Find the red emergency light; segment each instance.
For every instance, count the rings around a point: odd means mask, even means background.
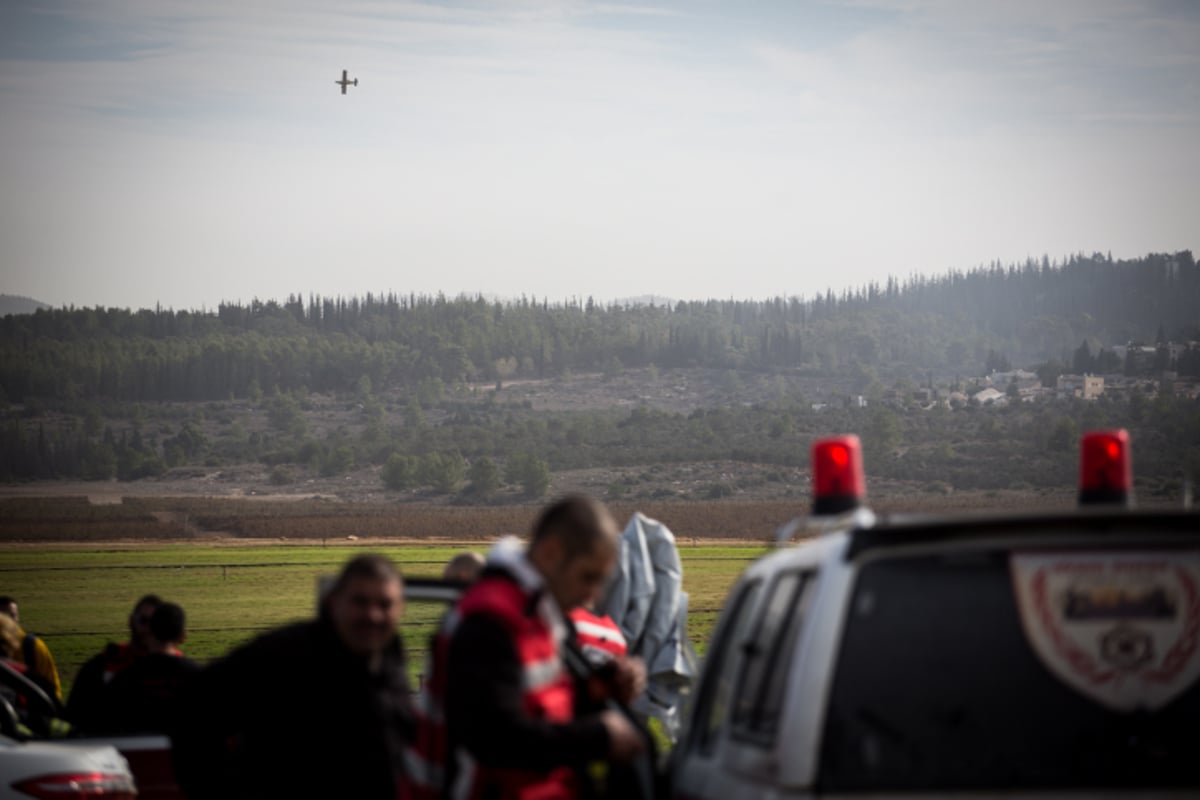
[[[860,507],[865,499],[865,482],[862,464],[860,439],[854,435],[844,435],[817,440],[813,443],[811,456],[813,480],[813,515],[839,514]]]
[[[1081,438],[1080,451],[1079,505],[1132,505],[1132,475],[1129,436],[1125,429],[1089,432]]]

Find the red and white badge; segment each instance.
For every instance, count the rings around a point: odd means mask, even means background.
[[[1166,705],[1200,677],[1200,552],[1125,552],[1074,554],[1014,554],[1011,559],[1011,573],[1021,621],[1029,643],[1046,666],[1061,680],[1111,709],[1127,711],[1158,708]]]

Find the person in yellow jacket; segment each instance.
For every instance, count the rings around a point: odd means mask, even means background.
[[[70,724],[61,717],[61,708],[50,699],[51,705],[46,705],[51,688],[50,684],[23,663],[16,661],[15,656],[20,650],[23,638],[19,624],[6,614],[0,612],[0,672],[7,673],[4,681],[0,683],[0,708],[11,715],[8,720],[14,724],[19,738],[64,738],[72,732]],[[13,682],[12,677],[25,679]]]
[[[41,677],[48,685],[53,687],[55,699],[61,704],[63,700],[61,683],[57,668],[50,650],[41,638],[26,632],[20,628],[21,646],[14,655],[13,660],[26,665],[33,673]],[[8,616],[20,626],[19,605],[12,596],[0,596],[0,612]]]

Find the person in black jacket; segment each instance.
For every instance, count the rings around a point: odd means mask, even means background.
[[[411,729],[405,657],[396,627],[404,606],[401,576],[392,562],[381,555],[361,555],[348,562],[321,604],[318,618],[269,632],[201,670],[182,697],[176,726],[171,734],[174,766],[179,784],[188,798],[338,797],[387,800],[396,799],[401,775],[402,746]]]
[[[118,674],[150,651],[153,637],[149,627],[154,611],[164,602],[157,594],[146,594],[137,600],[128,618],[130,637],[125,643],[109,642],[102,651],[86,661],[78,671],[67,701],[67,717],[76,728],[84,732],[103,730],[108,724],[106,699],[108,686]]]
[[[178,648],[186,638],[186,616],[182,606],[164,601],[154,610],[149,622],[150,636],[147,652],[115,676],[105,691],[104,731],[114,733],[133,733],[166,732],[173,724],[179,696],[188,682],[200,669],[199,664],[181,653]]]

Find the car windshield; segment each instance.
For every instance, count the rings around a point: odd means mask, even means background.
[[[824,729],[819,781],[823,790],[880,790],[1166,786],[1200,786],[1200,685],[1195,633],[1200,622],[1195,551],[1159,553],[1152,564],[1141,554],[1014,554],[998,551],[888,558],[868,562],[859,570]],[[1128,692],[1169,672],[1171,677],[1144,698]],[[1139,638],[1138,631],[1153,631],[1155,636]]]

